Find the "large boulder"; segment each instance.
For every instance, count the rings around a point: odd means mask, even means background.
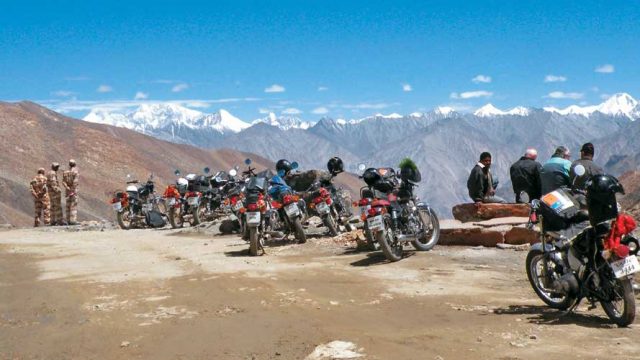
[[[471,203],[467,203],[465,204],[460,204],[453,207],[452,212],[454,218],[462,222],[482,221],[496,218],[511,217],[529,217],[529,205],[525,204],[486,204],[482,203],[478,205]]]
[[[514,227],[504,234],[505,243],[512,245],[533,244],[539,241],[539,233],[536,231],[528,229],[524,227]]]
[[[480,246],[493,247],[500,243],[504,243],[504,234],[512,227],[508,226],[499,226],[487,228],[469,223],[461,223],[457,221],[449,220],[443,220],[441,223],[441,231],[438,243],[440,245]]]

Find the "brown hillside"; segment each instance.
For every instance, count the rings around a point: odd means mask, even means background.
[[[10,103],[0,102],[0,222],[23,226],[32,224],[33,202],[28,187],[30,179],[35,175],[37,168],[42,167],[49,169],[51,162],[58,161],[65,170],[68,159],[73,158],[77,161],[80,174],[79,220],[112,219],[111,210],[107,203],[111,191],[125,187],[126,174],[131,174],[143,182],[151,172],[155,174],[157,189],[163,189],[166,184],[175,181],[174,170],[179,168],[183,173],[192,172],[201,173],[205,165],[214,170],[227,170],[236,165],[242,166],[245,158],[250,157],[258,169],[272,166],[271,162],[259,156],[232,150],[206,150],[159,140],[130,130],[86,122],[70,118],[30,102]]]

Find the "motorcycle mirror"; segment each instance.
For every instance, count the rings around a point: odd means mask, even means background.
[[[583,176],[586,172],[586,170],[584,166],[580,164],[574,168],[574,173],[578,176]]]
[[[233,177],[235,177],[237,175],[237,171],[236,169],[233,169],[229,170],[229,175]]]
[[[180,172],[177,168],[174,172],[175,175],[178,176],[180,175]]]
[[[210,169],[209,167],[205,167],[203,170],[205,174],[209,174],[210,173]]]
[[[360,172],[364,172],[366,169],[366,165],[364,163],[360,163],[359,165],[358,163],[358,169]]]
[[[294,170],[298,168],[299,166],[299,164],[298,163],[294,161],[295,162],[291,163],[291,168]]]
[[[129,175],[128,173],[126,176],[127,179],[130,179],[131,177],[130,173]]]
[[[251,159],[247,158],[247,160],[246,158],[244,162],[246,165],[250,165],[252,163]]]

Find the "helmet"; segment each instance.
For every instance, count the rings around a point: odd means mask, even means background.
[[[615,177],[608,175],[596,175],[586,182],[587,198],[587,204],[589,212],[589,219],[592,226],[614,218],[618,215],[618,208],[615,194],[620,193],[624,194],[624,190],[622,186]]]
[[[337,174],[343,172],[344,170],[344,165],[342,160],[338,157],[333,157],[328,161],[327,166],[329,172],[333,174]]]
[[[187,186],[188,184],[188,183],[187,179],[183,178],[179,178],[177,181],[177,184],[180,186]]]
[[[70,159],[69,162],[69,166],[71,166],[72,167],[76,165],[76,161],[74,159]]]
[[[51,165],[51,169],[55,171],[57,171],[58,170],[60,165],[58,164],[60,163],[54,162]]]
[[[45,173],[45,169],[43,168],[39,168],[37,171],[38,174],[43,174]]]
[[[287,160],[285,159],[280,159],[276,164],[276,170],[277,172],[284,171],[285,174],[289,173],[292,169],[291,163]]]

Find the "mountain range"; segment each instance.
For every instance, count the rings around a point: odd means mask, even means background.
[[[612,96],[599,105],[582,107],[575,105],[560,109],[551,107],[537,108],[519,106],[508,110],[502,110],[488,104],[471,113],[460,113],[449,107],[440,107],[425,113],[375,115],[358,119],[334,119],[326,117],[312,123],[293,117],[280,117],[270,114],[264,118],[240,125],[239,120],[223,110],[213,114],[206,114],[172,105],[170,109],[162,109],[166,105],[146,106],[126,115],[93,111],[84,120],[129,128],[169,141],[211,148],[227,148],[259,154],[272,161],[282,158],[298,161],[303,169],[323,168],[330,157],[341,156],[349,171],[356,172],[358,162],[370,166],[396,166],[403,157],[410,157],[415,160],[424,176],[418,194],[433,205],[443,217],[450,217],[451,205],[469,201],[466,188],[466,178],[481,152],[490,151],[493,155],[493,173],[501,180],[498,193],[512,200],[508,172],[510,165],[522,155],[527,147],[538,148],[541,163],[546,161],[558,145],[564,145],[573,150],[574,160],[582,143],[589,141],[594,143],[596,148],[596,160],[616,175],[636,168],[640,163],[640,145],[635,140],[640,131],[640,104],[628,94],[620,93]],[[205,118],[215,119],[206,123]]]

